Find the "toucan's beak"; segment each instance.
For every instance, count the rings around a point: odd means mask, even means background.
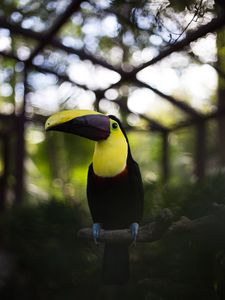
[[[62,111],[53,115],[47,119],[45,125],[45,129],[48,131],[52,130],[53,131],[60,131],[74,134],[83,137],[96,141],[107,139],[110,133],[110,122],[109,117],[97,112],[89,110],[68,110],[66,111]]]

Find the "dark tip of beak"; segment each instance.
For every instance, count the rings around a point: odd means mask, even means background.
[[[74,133],[80,136],[96,141],[107,139],[110,133],[110,124],[109,117],[102,115],[86,115],[88,116],[84,116],[76,118],[72,121],[74,127]]]
[[[60,131],[70,133],[96,141],[107,139],[110,134],[110,121],[108,116],[94,114],[92,115],[87,115],[75,118],[67,122],[53,126],[48,127],[48,122],[46,125],[46,131]]]

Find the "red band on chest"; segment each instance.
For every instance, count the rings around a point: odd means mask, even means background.
[[[119,180],[127,176],[128,172],[128,170],[126,166],[125,169],[120,173],[115,176],[111,177],[105,177],[99,176],[94,173],[94,176],[97,183],[101,183],[113,181],[117,181],[119,178]]]

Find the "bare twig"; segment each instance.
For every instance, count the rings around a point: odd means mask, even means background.
[[[199,4],[199,6],[195,6],[196,10],[193,16],[190,21],[185,27],[179,35],[174,41],[172,44],[175,44],[185,32],[186,31],[197,16],[197,19],[202,8],[202,4],[203,0],[201,0]]]

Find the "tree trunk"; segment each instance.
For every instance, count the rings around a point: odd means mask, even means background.
[[[225,117],[222,117],[218,118],[218,139],[219,157],[219,161],[220,167],[225,167]],[[217,54],[218,58],[217,63],[218,67],[224,72],[225,72],[225,30],[221,30],[221,31],[217,33]],[[219,75],[218,94],[218,110],[222,110],[225,109],[225,79],[220,76]]]

